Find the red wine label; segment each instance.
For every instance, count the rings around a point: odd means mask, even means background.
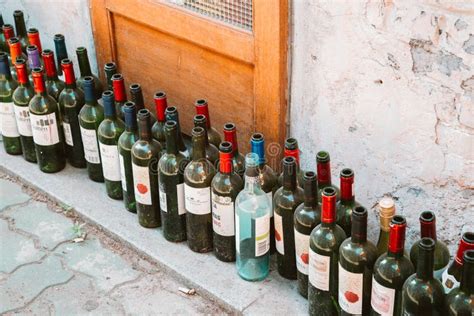
[[[181,184],[177,184],[176,188],[177,192],[178,202],[178,214],[181,215],[185,214],[186,213],[185,202],[184,183],[179,183]]]
[[[14,105],[15,116],[16,120],[19,134],[23,136],[31,137],[32,135],[31,123],[29,113],[29,108],[27,107]]]
[[[63,128],[65,139],[66,144],[70,146],[74,146],[72,135],[72,133],[71,128],[69,123],[63,121]]]
[[[146,205],[152,205],[150,182],[149,169],[148,167],[137,166],[137,165],[132,163],[132,169],[134,181],[134,186],[135,198],[136,202]]]
[[[270,217],[273,217],[273,194],[271,190],[270,192],[266,193],[266,194],[269,199],[271,212],[270,213]]]
[[[283,232],[282,217],[278,214],[275,211],[274,216],[275,237],[276,250],[283,255],[285,254],[284,249],[284,237]]]
[[[94,164],[99,164],[100,162],[99,150],[98,148],[96,130],[94,129],[89,129],[83,128],[81,125],[80,130],[81,130],[81,134],[84,150],[84,155],[87,162]]]
[[[33,137],[35,144],[39,145],[46,146],[54,145],[60,142],[59,137],[58,128],[55,113],[44,115],[37,115],[30,113],[30,117]]]
[[[388,288],[381,285],[373,278],[372,283],[371,301],[371,305],[374,311],[383,316],[392,316],[394,311],[395,295],[395,289]]]
[[[446,294],[450,293],[452,289],[453,289],[460,286],[460,282],[456,280],[456,278],[448,273],[448,269],[445,269],[442,275],[442,283],[444,290]]]
[[[211,193],[210,187],[200,188],[195,188],[190,186],[185,183],[184,185],[185,199],[185,205],[186,211],[192,214],[199,215],[203,215],[211,213]]]
[[[120,166],[119,156],[118,149],[117,145],[108,145],[100,143],[99,145],[100,149],[100,154],[102,162],[103,174],[105,179],[111,181],[121,181]]]
[[[123,191],[126,192],[127,190],[127,185],[126,181],[125,168],[123,155],[119,153],[119,160],[120,168],[121,182]]]
[[[160,209],[165,212],[168,212],[167,201],[167,197],[164,184],[160,181],[159,182],[159,197]]]
[[[330,267],[330,257],[321,255],[315,252],[309,247],[309,268],[308,266],[309,280],[311,285],[322,291],[329,291]]]
[[[341,309],[350,314],[353,314],[362,315],[363,273],[354,273],[350,272],[345,269],[339,263],[338,288],[338,298]]]
[[[19,137],[20,135],[18,130],[17,123],[15,117],[14,105],[13,102],[0,102],[0,106],[1,132],[3,136],[10,137]]]
[[[231,197],[220,196],[212,193],[212,208],[213,228],[214,232],[219,235],[224,236],[234,236],[234,204],[232,201]]]
[[[269,251],[270,247],[270,218],[269,214],[264,215],[255,219],[255,255],[256,257],[264,255]]]
[[[303,274],[308,275],[309,252],[309,244],[310,236],[299,232],[295,228],[294,232],[295,238],[295,246],[296,262],[298,271]]]

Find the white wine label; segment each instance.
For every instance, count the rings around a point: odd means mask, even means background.
[[[98,164],[101,162],[100,160],[96,130],[94,129],[88,129],[84,128],[81,126],[80,128],[84,151],[86,161],[93,164]]]
[[[177,184],[176,189],[177,189],[178,205],[178,214],[181,215],[186,214],[185,202],[184,183],[179,183],[181,184]]]
[[[255,256],[260,256],[264,255],[269,251],[270,245],[270,218],[269,214],[264,215],[255,219]]]
[[[161,183],[161,181],[159,181],[159,195],[160,209],[165,212],[169,211],[168,210],[167,203],[167,196],[165,191],[164,184]]]
[[[236,211],[235,213],[235,232],[236,248],[236,252],[239,253],[240,253],[240,224],[239,217]]]
[[[20,135],[18,130],[17,123],[15,116],[14,106],[13,102],[0,102],[0,110],[1,128],[1,132],[3,136],[10,137],[19,137]]]
[[[267,197],[268,197],[270,202],[270,206],[271,212],[270,217],[273,217],[274,216],[273,211],[273,194],[271,190],[270,192],[266,193]]]
[[[219,196],[211,192],[212,200],[212,206],[213,228],[214,232],[222,236],[234,236],[234,203],[230,197]]]
[[[71,128],[69,123],[63,121],[63,127],[65,139],[66,144],[70,146],[74,146],[72,135],[72,133]]]
[[[121,181],[120,166],[119,156],[118,149],[117,145],[108,145],[100,143],[99,145],[103,171],[104,177],[106,180],[113,181]]]
[[[137,165],[132,163],[132,169],[134,181],[134,186],[135,198],[137,202],[146,205],[152,205],[150,182],[149,169],[148,167],[137,166]]]
[[[184,185],[185,197],[185,207],[187,212],[192,214],[199,215],[211,214],[211,192],[210,187],[200,188],[194,188],[190,186],[185,183]]]
[[[381,285],[373,277],[372,284],[371,301],[371,305],[374,311],[375,311],[382,316],[392,316],[394,311],[395,293],[395,289],[391,289]]]
[[[433,274],[435,279],[442,281],[442,276],[444,272],[448,267],[449,265],[449,261],[448,264],[442,268],[437,270],[435,270]]]
[[[308,275],[309,252],[309,244],[310,236],[299,232],[295,228],[294,232],[295,236],[295,246],[296,262],[298,271],[303,274]]]
[[[119,157],[120,171],[122,188],[125,193],[127,190],[127,185],[125,172],[125,168],[123,155],[119,153]]]
[[[282,221],[282,217],[278,214],[275,212],[274,214],[275,240],[276,249],[279,253],[283,255],[285,254],[284,249],[284,238]]]
[[[460,282],[456,280],[454,276],[449,274],[448,273],[448,269],[445,269],[442,275],[442,284],[444,288],[445,293],[447,294],[451,292],[451,290],[455,288],[460,286]]]
[[[309,264],[308,268],[309,280],[312,285],[320,290],[325,291],[329,291],[330,267],[330,257],[321,255],[314,252],[309,246]]]
[[[58,128],[55,113],[44,115],[37,115],[30,113],[31,124],[32,128],[33,139],[35,144],[43,146],[47,146],[56,144],[60,142],[59,137]]]
[[[19,134],[23,136],[31,137],[33,135],[32,132],[31,123],[29,113],[29,108],[24,106],[19,106],[15,105],[14,108],[17,125]]]
[[[342,267],[339,262],[338,287],[338,298],[341,309],[350,314],[362,315],[363,285],[363,273],[353,273],[348,271]]]

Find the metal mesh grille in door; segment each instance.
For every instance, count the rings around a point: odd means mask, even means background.
[[[212,19],[215,19],[243,29],[251,31],[252,29],[252,0],[167,0],[170,2],[192,11],[193,11],[206,16]]]

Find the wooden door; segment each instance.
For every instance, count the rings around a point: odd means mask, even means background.
[[[170,2],[174,0],[90,0],[91,15],[101,80],[104,75],[102,70],[105,63],[115,60],[128,85],[134,81],[142,85],[147,105],[152,109],[152,95],[161,89],[167,93],[169,105],[174,105],[178,107],[184,132],[189,134],[192,127],[192,119],[195,114],[193,103],[198,98],[208,99],[212,124],[221,134],[224,123],[233,121],[237,125],[240,150],[245,154],[249,148],[249,137],[255,130],[265,135],[268,157],[275,167],[282,151],[275,143],[282,144],[286,135],[287,79],[288,0],[191,0],[195,2],[212,3],[240,1],[252,1],[251,30],[233,26]]]

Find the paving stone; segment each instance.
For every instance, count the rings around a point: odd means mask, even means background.
[[[17,184],[10,181],[4,179],[0,179],[0,211],[1,211],[8,206],[19,204],[25,202],[31,198],[26,194],[21,191],[21,187]]]
[[[48,249],[52,249],[60,243],[74,238],[74,233],[72,229],[73,225],[72,221],[60,214],[52,212],[45,203],[35,202],[29,204],[26,206],[9,213],[9,217],[14,219],[15,227],[34,235],[38,237],[41,245]]]
[[[65,264],[70,268],[74,270],[79,271],[93,278],[98,289],[104,291],[109,291],[115,286],[121,283],[132,280],[138,277],[139,273],[135,270],[122,258],[108,249],[103,248],[99,241],[95,239],[90,239],[80,243],[63,244],[56,249],[56,253],[63,256]]]
[[[21,267],[5,280],[0,283],[0,313],[19,308],[31,301],[39,294],[47,288],[59,284],[67,282],[73,275],[72,273],[63,269],[59,257],[55,256],[49,256],[40,263],[36,263]]]
[[[35,247],[33,240],[9,229],[8,224],[6,220],[0,219],[0,272],[9,273],[20,265],[36,261],[42,258],[45,253]]]

